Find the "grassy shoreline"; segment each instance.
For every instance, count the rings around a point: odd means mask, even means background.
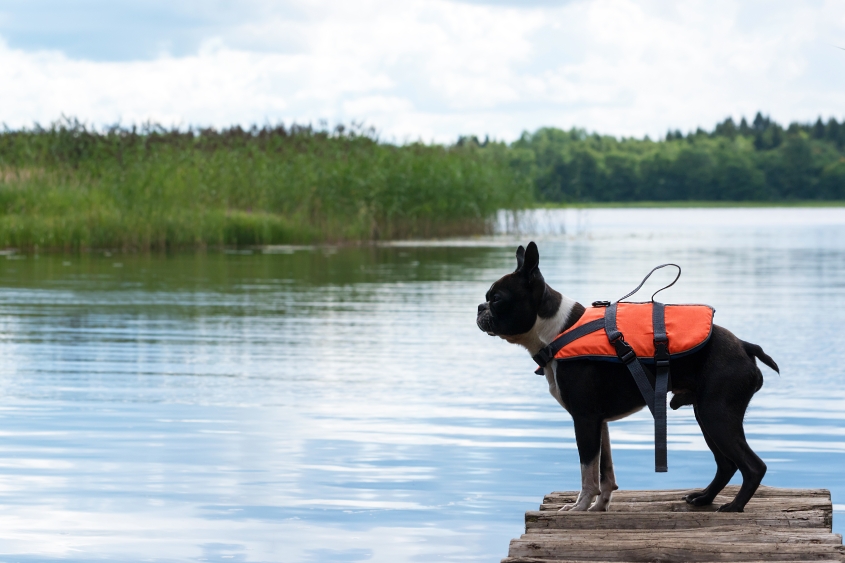
[[[381,143],[368,131],[339,129],[330,132],[301,128],[228,129],[223,131],[111,130],[99,133],[75,124],[45,130],[0,132],[0,247],[61,250],[100,248],[151,250],[298,243],[318,243],[477,234],[490,231],[492,218],[500,208],[516,208],[532,200],[530,182],[513,171],[506,160],[476,146],[390,145]]]

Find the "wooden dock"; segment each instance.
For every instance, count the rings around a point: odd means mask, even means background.
[[[510,543],[509,555],[501,563],[546,563],[550,561],[655,562],[698,562],[827,561],[845,562],[845,551],[840,534],[832,534],[832,504],[829,490],[820,489],[784,489],[761,486],[742,513],[717,513],[716,508],[732,499],[738,488],[729,485],[710,507],[695,508],[682,500],[689,490],[621,491],[614,493],[609,512],[601,513],[557,511],[563,504],[575,502],[577,492],[554,492],[545,497],[539,511],[530,511],[525,514],[526,533]]]

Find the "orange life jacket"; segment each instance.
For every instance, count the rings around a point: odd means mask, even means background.
[[[668,352],[672,358],[693,352],[705,344],[709,339],[712,329],[714,310],[711,306],[687,304],[681,305],[666,304],[665,309],[665,331],[668,341]],[[645,303],[619,303],[617,310],[617,326],[619,331],[641,361],[648,362],[654,358],[656,352],[653,319],[653,302]],[[610,341],[605,330],[596,330],[572,341],[559,350],[553,357],[558,360],[581,359],[595,359],[619,361],[615,347]],[[578,321],[563,334],[568,333],[595,320],[604,319],[606,307],[589,307]]]

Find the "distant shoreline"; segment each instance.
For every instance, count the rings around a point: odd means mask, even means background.
[[[642,201],[620,202],[584,202],[562,203],[540,203],[525,209],[561,209],[572,208],[576,209],[605,208],[734,208],[811,208],[815,207],[826,208],[845,207],[845,200],[820,201],[816,200],[798,200],[796,201]]]
[[[661,141],[618,139],[577,130],[540,129],[510,144],[462,137],[453,145],[413,143],[398,146],[380,141],[373,130],[359,127],[318,130],[301,126],[213,130],[169,130],[155,125],[95,131],[70,118],[46,128],[0,131],[0,248],[67,250],[96,249],[158,250],[244,247],[265,245],[345,243],[490,235],[499,210],[543,209],[730,208],[845,208],[845,123],[792,124],[786,129],[758,114],[753,123],[724,121],[711,132],[670,133]]]

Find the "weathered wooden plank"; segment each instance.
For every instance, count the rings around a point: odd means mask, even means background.
[[[655,560],[684,562],[689,561],[707,562],[764,560],[785,561],[827,559],[837,561],[845,561],[845,547],[838,545],[819,544],[807,545],[760,543],[713,543],[696,540],[664,539],[658,533],[635,540],[615,540],[602,544],[594,541],[564,540],[534,537],[527,540],[515,539],[510,542],[509,557],[532,557],[559,560],[588,560],[642,562],[650,562]]]
[[[806,495],[808,496],[776,497],[752,497],[749,502],[749,505],[763,506],[778,505],[787,505],[793,503],[812,503],[818,505],[822,505],[832,503],[829,497]],[[647,505],[656,503],[679,502],[685,502],[685,496],[682,492],[674,496],[667,496],[661,495],[662,498],[654,498],[650,499],[638,498],[616,492],[613,496],[613,502],[635,505]],[[574,493],[569,496],[561,496],[556,498],[555,502],[545,503],[542,504],[558,505],[574,501],[578,495]],[[714,501],[722,500],[731,501],[735,496],[728,494],[720,493]]]
[[[696,511],[692,512],[640,512],[636,513],[614,512],[599,513],[585,512],[530,511],[525,514],[526,530],[533,528],[579,529],[653,529],[657,530],[699,528],[707,528],[721,526],[742,526],[796,528],[816,528],[831,531],[832,513],[820,510],[794,512],[754,513],[750,512],[736,513],[727,513]]]
[[[619,490],[614,493],[614,499],[631,502],[650,502],[680,499],[690,493],[701,490],[699,487],[690,489],[650,490]],[[789,489],[770,487],[761,485],[752,499],[802,497],[819,497],[830,499],[830,491],[826,489]],[[543,503],[554,504],[562,504],[573,502],[578,495],[578,491],[560,491],[550,493],[544,497]],[[739,491],[739,485],[729,485],[721,492],[721,496],[733,498]]]
[[[617,562],[637,563],[649,561],[751,562],[774,561],[806,562],[815,561],[845,562],[845,548],[840,535],[831,533],[832,507],[829,490],[780,489],[761,487],[742,513],[717,513],[716,508],[733,498],[739,487],[733,486],[725,489],[712,506],[695,508],[682,501],[688,490],[652,491],[617,491],[608,513],[558,512],[559,507],[576,499],[577,492],[557,492],[546,496],[540,511],[526,512],[526,533],[512,542],[509,556],[502,563],[547,563],[554,560],[572,562]]]
[[[722,526],[721,527],[674,530],[660,530],[660,536],[665,539],[689,541],[693,540],[711,543],[733,542],[746,543],[796,543],[841,545],[842,540],[840,535],[810,528],[800,529],[767,528],[757,527],[738,528]],[[644,538],[642,530],[618,530],[612,529],[578,530],[533,529],[519,538],[526,540],[535,538],[539,533],[545,538],[555,538],[559,540],[587,541],[608,543],[617,540],[632,540]]]
[[[503,563],[548,563],[555,559],[530,557],[507,557],[500,560]],[[838,559],[815,559],[813,560],[807,559],[805,560],[794,560],[789,563],[839,563]],[[567,563],[636,563],[634,562],[626,562],[603,560],[567,560]],[[744,561],[743,563],[767,563],[763,560]]]
[[[717,496],[711,505],[696,507],[681,499],[647,502],[632,502],[626,499],[613,498],[609,507],[609,511],[618,512],[716,512],[721,505],[730,502],[731,497]],[[753,499],[745,506],[745,512],[801,512],[815,510],[832,512],[832,504],[830,500],[820,497],[793,497],[791,498],[773,498]],[[539,510],[560,510],[565,504],[542,504]]]

